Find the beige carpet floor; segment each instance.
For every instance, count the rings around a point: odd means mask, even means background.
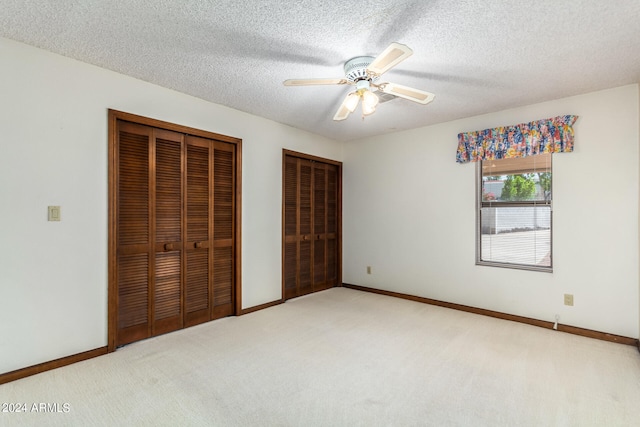
[[[240,317],[226,318],[126,346],[110,354],[0,386],[0,403],[26,403],[27,413],[0,413],[0,425],[87,426],[567,426],[640,426],[640,354],[635,347],[595,340],[498,319],[338,287]],[[46,403],[52,412],[32,412],[34,404]]]

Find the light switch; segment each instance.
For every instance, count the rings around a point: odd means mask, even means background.
[[[60,221],[60,206],[48,206],[48,221]]]

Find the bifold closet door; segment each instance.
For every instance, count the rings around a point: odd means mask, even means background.
[[[234,145],[213,141],[213,245],[212,260],[213,268],[211,305],[212,309],[212,320],[234,314],[235,290],[234,272],[236,268],[234,254],[236,250],[234,214],[236,209],[235,190],[236,185],[235,178],[236,153]]]
[[[186,252],[185,297],[185,325],[189,326],[204,322],[209,320],[211,308],[210,301],[210,287],[211,267],[210,256],[211,250],[212,218],[210,186],[211,181],[212,165],[211,159],[212,155],[210,141],[200,138],[188,136],[186,147]]]
[[[338,166],[288,155],[284,159],[284,173],[283,266],[284,298],[289,299],[338,285],[339,240],[338,235],[339,195],[338,188],[339,173]]]
[[[323,290],[337,285],[337,250],[338,244],[337,215],[338,179],[337,166],[315,162],[313,166],[313,244],[313,291]]]
[[[118,126],[117,219],[117,294],[118,304],[117,327],[118,345],[124,344],[180,328],[182,324],[181,296],[182,254],[182,227],[181,223],[182,197],[181,175],[183,138],[181,134],[124,122]]]
[[[116,346],[128,343],[233,314],[235,306],[235,174],[236,154],[235,145],[132,123],[119,121],[117,129],[116,196]]]
[[[153,270],[151,275],[152,303],[151,309],[153,324],[150,335],[156,335],[183,328],[182,291],[182,279],[184,260],[182,219],[183,213],[183,186],[182,182],[184,135],[154,128],[151,148],[152,158],[155,158],[155,172],[152,176],[151,188],[156,190],[151,193],[154,208],[150,211],[154,230]]]
[[[290,156],[285,156],[284,177],[284,237],[283,241],[284,249],[283,271],[284,281],[284,299],[290,299],[311,292],[311,216],[311,175],[312,169],[310,161]]]
[[[187,135],[186,146],[186,228],[185,327],[222,317],[228,316],[234,313],[234,230],[233,213],[235,209],[234,187],[235,189],[235,151],[233,145]]]

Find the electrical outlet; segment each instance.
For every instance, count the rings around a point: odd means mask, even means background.
[[[569,306],[573,306],[574,304],[574,298],[573,294],[564,294],[564,305]]]
[[[367,274],[372,274],[372,270],[371,266],[367,266],[367,270],[366,268]]]

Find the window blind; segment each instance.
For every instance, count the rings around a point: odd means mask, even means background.
[[[551,154],[541,154],[536,156],[521,158],[482,161],[479,174],[478,231],[478,264],[486,264],[512,266],[534,269],[548,270],[552,269],[552,181]]]

